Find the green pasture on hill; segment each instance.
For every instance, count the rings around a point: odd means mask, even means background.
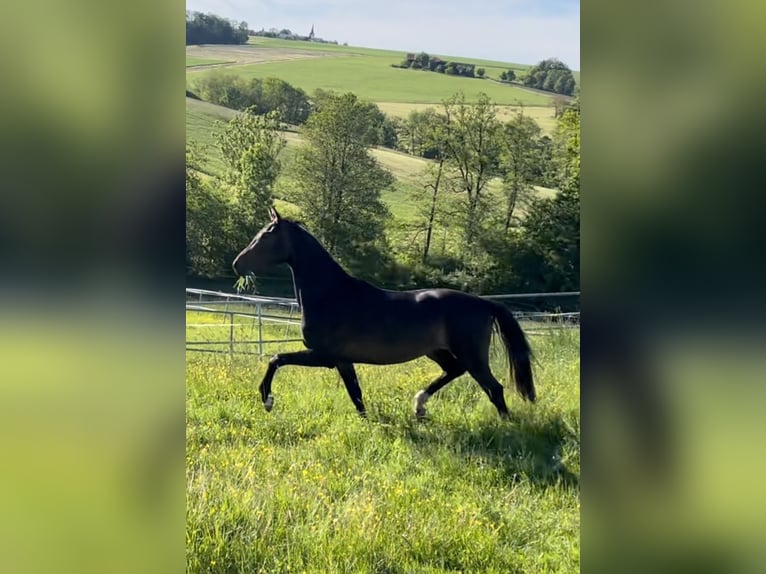
[[[484,92],[497,104],[538,106],[550,104],[550,96],[540,93],[491,81],[408,69],[394,68],[379,58],[350,56],[288,60],[270,63],[246,64],[234,67],[227,67],[226,71],[247,78],[257,78],[277,77],[309,93],[319,89],[333,90],[339,92],[354,92],[361,98],[373,101],[427,103],[439,103],[457,92],[462,91],[468,101],[475,101],[480,92]],[[215,71],[198,71],[189,77],[190,87],[194,88],[194,79]]]
[[[197,66],[210,65],[226,63],[228,62],[225,60],[220,60],[204,58],[200,58],[187,55],[186,58],[186,67]]]
[[[417,54],[424,51],[431,56],[436,56],[446,61],[453,61],[464,63],[473,64],[477,67],[485,67],[488,75],[493,77],[498,76],[502,71],[513,70],[517,76],[522,73],[526,73],[536,62],[532,64],[521,64],[501,61],[467,57],[456,55],[434,53],[425,46],[399,50],[390,50],[362,47],[277,39],[251,36],[247,44],[263,48],[277,48],[329,53],[339,55],[348,55],[365,56],[386,59],[387,64],[399,64],[405,57],[407,53]],[[578,86],[580,82],[580,71],[571,71]]]
[[[405,57],[408,52],[417,54],[424,51],[431,56],[437,56],[445,60],[473,64],[486,69],[495,68],[502,70],[512,69],[518,73],[524,72],[533,66],[528,65],[504,62],[495,60],[478,59],[452,55],[438,54],[431,52],[425,47],[409,50],[390,50],[319,43],[275,39],[251,36],[248,43],[259,47],[268,48],[302,49],[302,50],[321,51],[337,54],[367,56],[378,58],[385,58],[388,63],[399,64]]]
[[[203,156],[202,169],[209,174],[220,174],[224,167],[222,158],[213,138],[214,127],[216,121],[228,122],[237,112],[225,107],[186,97],[186,141],[198,143],[202,148]]]
[[[578,572],[580,498],[579,331],[556,330],[529,337],[537,357],[535,372],[539,401],[533,405],[522,401],[508,382],[508,368],[498,356],[492,368],[505,387],[512,419],[503,422],[476,383],[466,375],[449,384],[428,403],[429,420],[418,422],[412,414],[412,396],[440,373],[439,367],[425,358],[397,366],[357,366],[369,415],[366,421],[357,416],[336,371],[289,366],[279,370],[273,384],[275,410],[265,413],[257,389],[266,368],[266,358],[188,353],[186,385],[186,543],[188,572],[490,572],[501,573]],[[228,337],[228,329],[210,328],[204,337]],[[188,313],[189,326],[205,322],[199,314]],[[284,344],[266,352],[298,348],[300,344]],[[267,334],[268,338],[285,336],[281,326]]]
[[[517,86],[476,78],[467,78],[410,69],[392,68],[392,64],[399,65],[407,52],[333,45],[329,44],[251,37],[247,46],[209,46],[211,58],[225,58],[236,61],[237,65],[227,66],[225,71],[246,77],[278,77],[310,93],[319,88],[344,92],[351,91],[363,98],[377,102],[437,103],[459,91],[463,91],[469,101],[474,100],[479,92],[485,92],[499,105],[550,106],[551,96]],[[503,70],[513,69],[520,74],[531,66],[487,60],[440,55],[443,59],[475,64],[486,69],[488,77],[497,78]],[[197,68],[189,72],[186,83],[193,88],[194,79],[214,71]],[[196,58],[204,54],[205,47],[192,47],[196,51],[203,50]]]

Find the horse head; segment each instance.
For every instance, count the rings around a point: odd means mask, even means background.
[[[240,252],[233,262],[234,271],[239,275],[245,275],[249,273],[263,273],[273,266],[287,261],[290,253],[290,244],[288,230],[290,222],[282,219],[274,207],[269,207],[270,220],[255,236],[248,246]]]

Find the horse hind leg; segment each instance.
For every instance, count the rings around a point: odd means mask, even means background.
[[[465,365],[468,372],[477,382],[496,408],[501,418],[509,418],[509,412],[505,400],[503,387],[497,380],[492,373],[489,366],[489,347],[491,331],[487,331],[485,338],[479,337],[470,344],[465,340],[456,354],[457,359]]]
[[[469,373],[478,383],[488,396],[490,400],[496,408],[501,418],[509,418],[509,412],[505,400],[503,387],[492,374],[488,366],[484,368],[474,369],[469,369]]]
[[[447,351],[437,351],[426,356],[431,359],[441,366],[444,372],[441,376],[436,379],[425,388],[417,393],[414,398],[414,404],[415,416],[420,419],[424,418],[426,414],[425,404],[430,398],[434,394],[453,380],[466,372],[466,368],[460,363],[454,355]]]

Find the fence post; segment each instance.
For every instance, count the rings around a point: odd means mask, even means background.
[[[233,351],[234,331],[234,322],[233,318],[235,313],[231,312],[233,313],[229,313],[230,317],[230,357],[233,357]]]
[[[258,327],[259,339],[259,354],[262,358],[263,354],[263,344],[262,321],[262,305],[260,301],[257,304]]]

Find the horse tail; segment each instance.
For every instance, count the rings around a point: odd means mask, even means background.
[[[516,389],[523,398],[533,403],[536,399],[536,395],[531,366],[532,351],[522,329],[510,310],[499,304],[492,302],[492,311],[495,321],[495,327],[501,336],[509,359],[510,375],[515,381]]]

